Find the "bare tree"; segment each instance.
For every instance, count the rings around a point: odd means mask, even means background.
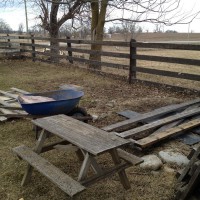
[[[91,26],[91,30],[92,40],[98,40],[103,41],[103,30],[105,22],[126,23],[137,23],[148,22],[156,24],[163,24],[168,25],[189,23],[200,13],[198,12],[194,13],[190,12],[186,13],[186,12],[181,11],[181,7],[180,4],[182,0],[152,0],[154,1],[148,0],[94,0],[90,1],[91,5],[92,19]],[[90,59],[100,61],[102,57],[98,54],[96,55],[90,55]],[[102,49],[101,45],[97,45],[93,44],[91,47],[92,50],[97,50],[101,51]],[[100,66],[93,66],[96,68],[100,68]]]
[[[58,44],[57,40],[53,40],[59,37],[59,30],[64,23],[69,20],[73,19],[77,16],[76,15],[80,13],[81,6],[83,5],[83,1],[81,0],[64,0],[64,4],[59,0],[47,1],[49,0],[33,0],[35,5],[37,5],[40,10],[40,14],[39,16],[40,22],[40,26],[49,32],[49,34],[52,39],[50,44],[52,48],[51,49],[51,53],[59,54],[58,53]],[[52,59],[54,59],[55,60],[56,59],[52,57]]]
[[[136,37],[142,32],[138,30],[141,30],[141,27],[139,26],[138,25],[136,22],[124,21],[122,24],[122,33],[124,37],[124,39],[127,43],[128,39],[129,41],[131,37],[132,40],[133,38],[136,39]]]
[[[190,23],[200,12],[183,12],[181,9],[181,3],[184,0],[27,0],[35,3],[40,9],[40,13],[39,18],[41,21],[41,26],[49,32],[51,38],[57,38],[59,31],[60,27],[68,20],[72,20],[72,25],[73,27],[73,22],[78,16],[83,18],[88,18],[91,22],[91,39],[94,41],[102,41],[103,39],[104,27],[105,23],[109,22],[118,23],[137,23],[148,22],[156,24],[161,24],[170,25],[177,24]],[[57,48],[58,44],[55,40],[51,40],[51,45],[55,47],[52,52],[56,53],[59,52]],[[101,61],[101,57],[100,54],[90,55],[90,59],[93,60]],[[100,45],[92,44],[90,49],[101,51],[103,47]],[[3,0],[3,3],[12,2],[13,0]],[[80,9],[84,7],[83,6],[87,9]],[[16,1],[21,1],[23,0],[14,0]],[[88,13],[87,17],[84,16]]]
[[[0,33],[8,33],[12,31],[11,27],[2,19],[0,19]]]

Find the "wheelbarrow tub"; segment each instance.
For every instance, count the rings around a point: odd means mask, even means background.
[[[63,114],[67,114],[73,110],[76,107],[84,93],[83,91],[78,91],[70,89],[66,89],[68,90],[59,90],[46,92],[34,93],[28,94],[24,94],[24,96],[39,96],[52,98],[56,101],[39,102],[35,103],[24,103],[19,96],[18,100],[24,110],[28,113],[32,115],[50,115]]]

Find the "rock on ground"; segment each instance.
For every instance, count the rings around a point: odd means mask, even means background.
[[[147,156],[143,156],[142,158],[144,161],[144,162],[140,164],[140,167],[144,169],[154,170],[154,171],[159,169],[161,168],[163,164],[161,160],[155,155],[145,155]]]
[[[185,166],[189,163],[189,159],[184,155],[178,152],[175,152],[171,149],[163,151],[161,151],[159,152],[159,156],[163,162],[171,164],[174,164],[180,166]]]

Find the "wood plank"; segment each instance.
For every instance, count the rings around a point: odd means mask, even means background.
[[[7,101],[7,100],[11,99],[10,98],[3,96],[5,97],[1,96],[0,97],[0,104],[4,105],[5,106],[10,106],[9,102],[8,104]]]
[[[12,113],[8,114],[0,114],[0,117],[13,118],[31,118],[34,119],[32,118],[42,117],[40,116],[36,116],[27,114],[15,113]]]
[[[140,158],[121,149],[117,149],[117,154],[118,152],[119,157],[128,162],[132,164],[133,165],[137,165],[143,162],[143,159]]]
[[[132,55],[132,58],[135,59],[140,60],[155,61],[159,62],[174,63],[180,64],[191,65],[200,66],[200,60],[196,59],[190,59],[182,58],[170,57],[158,56],[144,55],[140,55],[136,54],[138,55]]]
[[[185,131],[198,126],[200,125],[200,120],[198,119],[185,123],[184,123],[178,126],[167,130],[159,133],[159,135],[151,135],[147,137],[137,141],[136,140],[134,144],[142,148],[145,148],[150,146],[160,141],[175,135],[177,134],[184,133]]]
[[[15,153],[24,160],[28,162],[32,167],[36,168],[39,172],[45,176],[52,182],[55,184],[62,190],[70,196],[72,197],[76,194],[84,190],[86,188],[70,177],[59,169],[43,158],[37,154],[27,147],[25,146],[21,146],[13,148],[14,153]]]
[[[137,116],[141,115],[142,114],[134,111],[128,110],[124,110],[126,111],[117,112],[117,114],[118,114],[125,117],[129,119],[132,118],[136,117]],[[159,116],[159,117],[152,118],[149,120],[140,121],[143,123],[150,123],[161,118],[162,117],[166,115],[164,114],[163,116]],[[176,105],[179,105],[177,104],[172,104],[174,105],[169,105],[162,107],[162,109],[167,108],[165,109],[170,109]],[[157,110],[160,111],[160,108],[152,110],[156,112]]]
[[[33,150],[38,154],[41,153],[42,148],[47,137],[47,133],[43,130],[42,130],[38,140],[37,139],[36,145]],[[23,186],[30,181],[33,170],[33,167],[29,164],[28,163],[26,171],[23,177],[21,184]]]
[[[147,68],[141,67],[137,67],[136,66],[135,71],[143,73],[152,74],[163,76],[178,78],[183,79],[191,80],[200,81],[200,75],[196,74],[183,73],[170,71],[162,70]]]
[[[18,95],[12,94],[11,93],[0,90],[0,93],[6,95],[4,96],[10,97],[16,99],[18,98]]]
[[[4,96],[0,96],[0,100],[5,101],[12,99],[12,98]]]
[[[12,111],[8,109],[2,108],[0,108],[0,112],[1,112],[6,115],[9,114],[7,115],[12,114],[10,115],[15,114],[16,114],[16,112],[12,110]]]
[[[123,58],[129,58],[130,56],[130,54],[126,53],[119,53],[113,52],[109,52],[94,50],[83,49],[73,48],[67,48],[66,50],[69,51],[83,53],[95,55],[99,55],[97,54],[104,56],[114,57]],[[65,48],[63,47],[64,48],[59,48],[65,50]]]
[[[159,134],[159,132],[163,131],[178,125],[182,123],[184,120],[185,119],[180,119],[180,120],[167,124],[163,126],[156,130],[153,134]],[[184,110],[186,111],[196,108],[198,108],[200,105],[200,104],[196,104],[191,106],[190,106],[186,109]]]
[[[65,140],[61,140],[61,141],[54,142],[46,145],[42,147],[41,153],[42,153],[55,149],[55,146],[60,145],[66,145],[71,144]]]
[[[180,182],[184,181],[187,176],[188,173],[192,165],[198,160],[199,160],[200,152],[200,145],[197,150],[194,152],[192,157],[189,163],[184,169],[180,176],[179,175],[178,181]]]
[[[200,179],[200,161],[198,161],[194,163],[194,167],[195,169],[192,175],[189,180],[189,181],[183,188],[179,188],[179,191],[177,197],[176,195],[176,199],[181,200],[187,200],[189,196],[194,190],[198,188],[200,182],[199,177]]]
[[[13,87],[10,89],[16,92],[18,92],[22,94],[30,94],[30,93],[24,90],[19,89],[14,87]]]
[[[94,127],[90,125],[77,120],[65,115],[57,115],[55,116],[47,117],[34,120],[33,121],[34,124],[60,137],[81,148],[94,155],[96,155],[114,148],[119,147],[122,145],[129,143],[130,142],[126,140],[117,136],[113,133],[108,133],[98,128]]]
[[[10,103],[5,102],[7,101],[1,100],[0,99],[0,104],[6,106],[10,106]]]
[[[121,64],[114,63],[104,62],[96,61],[83,58],[74,57],[66,56],[68,59],[70,58],[75,61],[82,62],[89,64],[98,64],[104,66],[115,68],[122,69],[128,69],[129,67],[129,65]]]
[[[81,181],[81,184],[85,186],[89,186],[93,184],[102,179],[108,178],[110,176],[114,175],[114,174],[126,169],[127,168],[131,166],[131,164],[129,163],[122,163],[118,165],[114,165],[116,166],[109,168],[111,169],[104,170],[104,171],[101,175],[97,174],[93,176],[88,178],[88,179]]]
[[[200,114],[200,108],[196,108],[191,110],[185,111],[184,111],[180,113],[164,118],[150,123],[124,132],[118,133],[116,134],[119,136],[123,138],[133,137],[131,138],[135,139],[140,139],[147,136],[150,133],[145,133],[145,131],[149,131],[159,127],[165,125],[169,123],[171,123],[184,118],[184,119],[197,114]]]
[[[118,129],[127,130],[133,126],[134,124],[143,120],[151,119],[153,117],[158,117],[163,115],[166,114],[176,111],[182,110],[188,107],[189,106],[200,102],[200,99],[196,99],[187,102],[172,106],[171,108],[161,108],[154,111],[142,114],[131,119],[125,120],[121,122],[104,127],[102,129],[106,131],[116,131]]]
[[[15,106],[10,106],[12,105],[6,106],[1,106],[0,104],[0,108],[12,110],[23,110],[23,108]]]
[[[157,43],[141,42],[137,42],[135,43],[131,43],[132,47],[136,47],[149,48],[153,48],[170,49],[186,50],[190,50],[199,51],[200,49],[200,45],[190,44],[181,44],[165,43]]]
[[[126,174],[125,170],[122,170],[118,172],[118,173],[120,180],[121,183],[125,189],[130,189],[131,187],[130,183]],[[116,149],[112,149],[110,152],[110,153],[112,157],[112,159],[116,166],[117,165],[121,164],[121,162],[120,158]]]
[[[90,158],[90,157],[89,153],[86,153],[85,157],[80,170],[78,177],[78,181],[80,181],[84,180],[87,176],[88,171],[91,165]]]

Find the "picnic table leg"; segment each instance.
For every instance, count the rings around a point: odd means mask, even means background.
[[[122,184],[125,189],[129,189],[131,188],[130,183],[126,174],[125,170],[124,169],[122,170],[119,172],[118,172],[120,180]],[[112,149],[110,152],[111,155],[114,163],[116,165],[121,163],[120,158],[118,154],[116,149]]]
[[[86,153],[85,157],[80,170],[78,177],[78,181],[80,181],[86,178],[87,174],[88,171],[91,163],[89,157],[89,153]]]
[[[43,145],[45,140],[47,136],[47,133],[43,130],[45,129],[43,129],[38,140],[37,139],[36,145],[34,149],[35,152],[39,154],[42,150]],[[33,168],[29,163],[26,170],[26,171],[22,180],[21,185],[23,186],[30,181],[31,176],[32,174]]]
[[[78,178],[78,181],[81,181],[85,179],[87,175],[87,173],[90,167],[91,166],[93,170],[96,174],[100,174],[99,175],[103,173],[103,171],[96,161],[94,157],[90,155],[89,154],[89,153],[83,150],[81,150],[84,156],[84,160],[81,167]]]
[[[89,155],[90,164],[92,168],[95,173],[100,175],[101,173],[102,175],[103,171],[101,167],[99,165],[96,160],[93,156]],[[80,150],[83,156],[83,159],[87,154],[87,152],[85,150],[81,149]]]

